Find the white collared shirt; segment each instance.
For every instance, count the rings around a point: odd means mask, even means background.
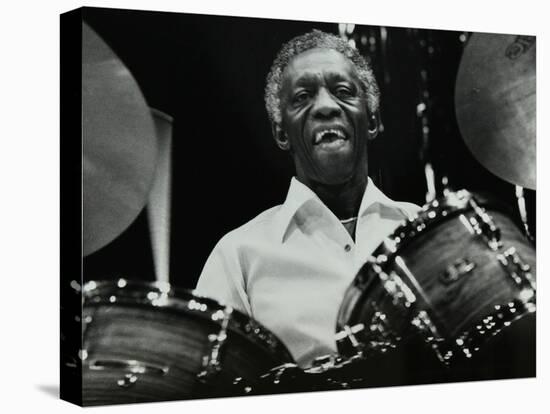
[[[359,270],[378,245],[408,218],[413,217],[420,208],[414,204],[392,201],[376,188],[370,177],[360,207],[356,227],[355,242],[340,221],[308,187],[293,178],[284,204],[267,210],[249,222],[225,235],[214,248],[203,269],[195,293],[213,298],[253,317],[273,332],[287,347],[298,364],[303,367],[308,366],[314,358],[336,352],[335,332],[337,315],[345,292]]]

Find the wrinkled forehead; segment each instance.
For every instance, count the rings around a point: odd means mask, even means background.
[[[283,87],[294,85],[303,81],[315,80],[338,79],[360,81],[353,62],[341,53],[334,49],[318,48],[314,48],[301,53],[293,58],[286,67],[283,73]]]

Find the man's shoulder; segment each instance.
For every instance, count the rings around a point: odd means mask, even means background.
[[[237,247],[247,242],[253,242],[259,238],[264,239],[277,230],[277,215],[283,205],[277,205],[266,210],[242,225],[230,231],[224,235],[218,244],[225,247]]]

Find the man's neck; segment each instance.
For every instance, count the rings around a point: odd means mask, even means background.
[[[364,192],[368,183],[368,175],[363,177],[355,177],[346,183],[338,185],[328,185],[310,181],[304,184],[308,186],[335,215],[341,220],[347,219],[353,217],[357,217]]]

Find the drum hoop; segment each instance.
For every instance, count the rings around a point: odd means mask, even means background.
[[[418,236],[439,225],[441,222],[471,209],[470,202],[475,198],[467,189],[451,193],[443,198],[434,200],[429,204],[425,205],[416,217],[409,219],[395,230],[392,234],[384,239],[381,244],[377,247],[372,255],[376,260],[377,264],[383,267],[392,261],[399,251],[407,245]],[[369,264],[369,259],[365,264]]]
[[[221,326],[224,314],[230,313],[228,329],[232,332],[271,352],[282,361],[293,361],[292,356],[282,341],[260,323],[239,311],[210,298],[197,295],[194,290],[177,288],[165,282],[146,282],[121,279],[117,281],[90,281],[84,285],[82,292],[83,305],[93,306],[108,305],[115,303],[126,305],[140,305],[170,312],[192,315]],[[213,319],[212,315],[217,311],[222,312],[219,319]]]
[[[448,340],[444,345],[451,353],[447,360],[455,359],[454,352],[470,358],[477,353],[484,344],[501,332],[509,329],[517,321],[531,314],[536,314],[536,305],[534,301],[524,301],[515,299],[508,303],[493,306],[492,311],[488,312],[475,323],[473,324],[471,329],[465,330],[458,336],[455,341]]]

